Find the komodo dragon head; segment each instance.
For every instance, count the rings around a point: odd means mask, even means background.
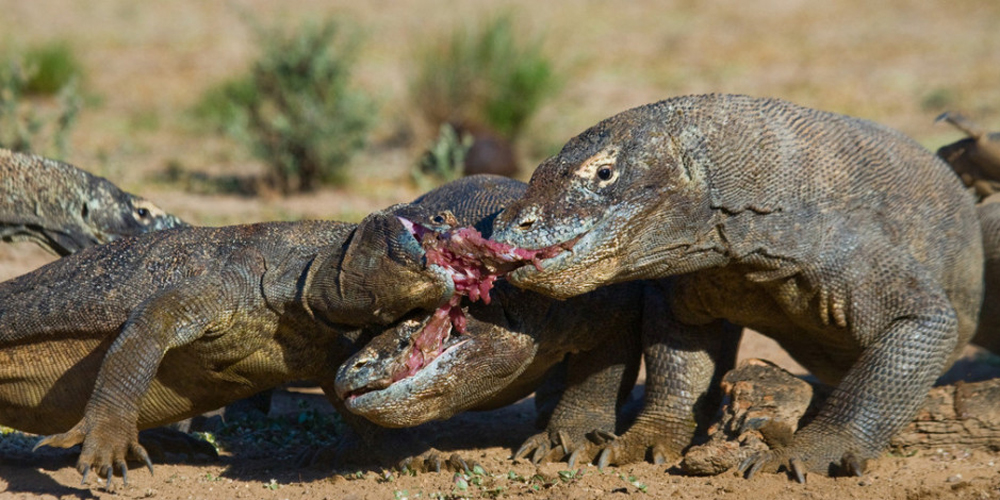
[[[165,212],[151,202],[123,191],[106,179],[88,173],[71,165],[37,156],[0,149],[0,239],[7,241],[33,241],[55,253],[64,256],[84,248],[109,242],[120,237],[129,236],[187,225],[178,218]]]
[[[538,349],[537,339],[506,327],[501,307],[485,308],[486,315],[469,315],[463,335],[449,335],[450,327],[437,313],[413,315],[377,336],[341,366],[336,379],[336,392],[350,411],[384,427],[411,427],[434,419],[444,419],[487,401],[514,381],[526,368]]]
[[[711,215],[708,184],[698,153],[703,136],[692,126],[677,126],[671,112],[660,107],[645,106],[627,111],[603,121],[569,141],[558,155],[543,162],[535,171],[524,197],[512,203],[495,221],[493,237],[496,241],[527,249],[548,248],[559,245],[568,250],[543,261],[540,270],[527,265],[507,277],[512,283],[557,298],[566,298],[587,292],[601,285],[644,278],[649,265],[669,265],[672,275],[698,268],[706,246],[705,235]],[[668,242],[662,239],[663,233],[672,235]]]
[[[488,299],[488,290],[498,274],[545,254],[541,252],[504,252],[502,246],[488,241],[473,227],[451,230],[462,224],[490,228],[493,219],[506,203],[523,193],[524,183],[496,176],[478,175],[454,181],[427,193],[411,203],[396,205],[368,216],[360,224],[347,244],[339,261],[322,264],[324,268],[317,275],[311,288],[318,291],[311,300],[313,308],[331,312],[328,320],[347,324],[390,323],[417,309],[432,311],[461,322],[461,310],[456,306],[463,296]],[[494,258],[471,261],[464,255],[469,254],[492,254]]]
[[[123,191],[104,178],[92,177],[88,200],[81,210],[80,215],[82,220],[91,230],[97,242],[104,243],[121,237],[137,235],[155,231],[187,226],[188,225],[177,217],[166,212],[150,201]]]

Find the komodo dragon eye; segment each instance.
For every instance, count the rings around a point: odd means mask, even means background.
[[[601,181],[606,181],[612,178],[613,172],[611,167],[606,166],[601,168],[597,171],[597,176]]]
[[[444,224],[445,222],[445,216],[441,214],[436,214],[438,215],[434,215],[431,219],[432,222],[436,224]]]
[[[148,209],[144,208],[138,208],[136,211],[137,215],[141,218],[145,218],[149,216],[149,212]]]

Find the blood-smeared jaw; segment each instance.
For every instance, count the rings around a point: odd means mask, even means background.
[[[385,427],[409,427],[436,419],[443,419],[474,407],[508,386],[529,364],[536,350],[532,338],[504,330],[493,324],[470,318],[466,334],[441,336],[445,319],[436,314],[408,320],[376,337],[358,353],[342,365],[338,372],[335,388],[348,410]]]
[[[532,290],[554,298],[564,299],[586,293],[606,284],[618,281],[617,277],[621,270],[620,251],[621,231],[629,222],[619,217],[605,215],[608,211],[595,209],[594,214],[580,213],[571,217],[527,209],[523,214],[503,212],[495,224],[494,238],[505,244],[518,245],[530,249],[539,246],[543,248],[561,248],[566,251],[550,253],[535,266],[524,266],[509,273],[506,279],[516,286]],[[531,221],[530,229],[511,228],[511,224],[517,223],[518,217]]]

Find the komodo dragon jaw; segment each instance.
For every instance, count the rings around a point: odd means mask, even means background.
[[[444,341],[438,344],[433,333],[441,329],[442,317],[433,315],[404,320],[388,331],[378,336],[341,366],[336,377],[336,393],[343,399],[348,410],[382,426],[395,428],[415,426],[431,420],[448,418],[488,400],[518,377],[528,365],[536,350],[535,343],[530,336],[507,331],[495,325],[470,318],[464,335],[447,335]]]
[[[463,356],[444,356],[463,346],[465,350],[458,351],[467,357],[472,353],[488,352],[488,356],[512,357],[511,363],[498,363],[504,367],[492,376],[499,380],[488,387],[502,388],[522,371],[527,363],[521,349],[510,349],[507,340],[490,345],[488,336],[477,336],[475,340],[466,337],[466,316],[460,305],[463,296],[490,304],[490,291],[499,275],[532,263],[540,270],[540,261],[565,251],[571,244],[558,245],[537,250],[526,250],[487,240],[475,228],[465,227],[439,231],[404,217],[397,218],[423,247],[427,263],[445,271],[454,284],[454,295],[432,314],[419,321],[411,319],[400,324],[393,334],[380,336],[391,339],[367,348],[342,366],[351,366],[355,373],[341,371],[336,387],[339,396],[346,401],[361,398],[357,404],[360,412],[374,412],[371,420],[390,426],[408,426],[440,416],[440,409],[424,395],[419,399],[427,414],[414,414],[402,417],[392,416],[392,405],[401,401],[398,391],[424,391],[423,386],[440,377],[450,376]],[[476,396],[472,404],[493,395],[485,392]],[[533,343],[525,338],[519,345],[526,349]],[[380,394],[365,394],[382,389],[389,390]],[[387,414],[385,422],[379,420],[378,414]],[[458,412],[466,407],[449,405]],[[411,380],[416,373],[423,376]],[[496,336],[504,336],[498,329]],[[450,402],[455,396],[448,396]]]

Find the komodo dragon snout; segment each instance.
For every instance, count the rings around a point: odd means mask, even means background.
[[[322,308],[336,313],[329,320],[339,323],[361,325],[373,323],[388,324],[415,309],[432,311],[445,303],[454,295],[455,283],[449,272],[439,265],[427,261],[426,253],[412,230],[413,225],[396,214],[407,206],[403,203],[372,214],[364,218],[345,246],[341,259],[337,262],[324,263],[332,272],[316,274],[317,290],[323,291],[312,300],[324,302]]]

